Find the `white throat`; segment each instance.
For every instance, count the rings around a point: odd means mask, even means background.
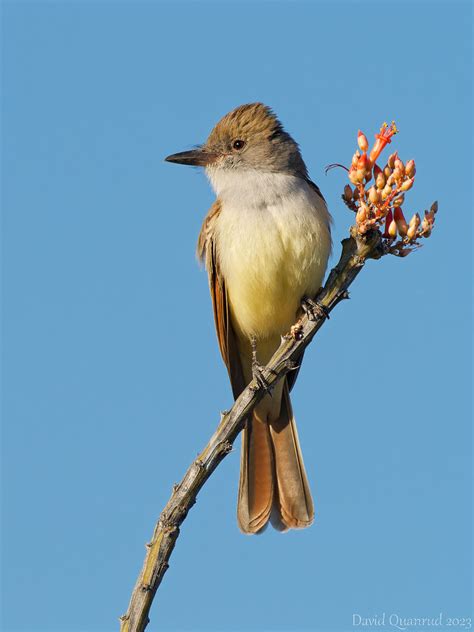
[[[279,172],[270,172],[254,169],[250,170],[230,169],[215,167],[207,167],[206,173],[216,194],[223,204],[229,204],[233,206],[242,206],[247,209],[267,207],[273,205],[283,197],[291,197],[294,193],[299,193],[307,187],[305,180],[295,176]]]

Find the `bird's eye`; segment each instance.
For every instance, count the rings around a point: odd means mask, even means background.
[[[237,150],[241,150],[244,146],[245,145],[245,141],[241,140],[235,140],[233,143],[232,147]]]

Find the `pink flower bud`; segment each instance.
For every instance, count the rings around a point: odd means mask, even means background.
[[[356,185],[360,182],[358,179],[356,170],[350,170],[348,174],[348,177],[352,184]]]
[[[386,179],[382,171],[380,171],[376,177],[376,185],[378,189],[383,189],[386,183]]]
[[[392,220],[388,228],[388,233],[390,237],[394,239],[397,235],[397,225],[395,221],[393,220]]]
[[[403,162],[398,157],[395,161],[395,169],[397,169],[400,173],[400,174],[404,175],[405,171],[405,166]]]
[[[352,162],[351,163],[353,167],[357,167],[357,164],[360,157],[360,155],[359,151],[356,151],[353,156],[352,158]]]
[[[382,200],[385,200],[392,192],[392,188],[388,185],[386,185],[382,191],[381,194]]]
[[[416,238],[418,229],[419,226],[421,221],[420,217],[418,213],[416,213],[411,219],[409,225],[407,233],[407,237],[410,241]]]
[[[407,238],[411,241],[416,237],[417,229],[415,226],[409,226],[408,230],[407,231]]]
[[[392,170],[388,165],[386,165],[383,172],[386,178],[390,177],[391,173],[392,175]]]
[[[401,184],[400,190],[404,192],[407,191],[412,188],[412,187],[414,183],[414,179],[413,177],[406,180]]]
[[[425,211],[425,216],[423,220],[421,226],[423,238],[424,237],[428,238],[431,234],[434,222],[434,213]]]
[[[358,133],[358,145],[362,152],[367,152],[369,146],[368,141],[365,135],[359,130]]]
[[[387,161],[387,165],[392,169],[394,168],[396,159],[398,158],[398,154],[397,152],[393,152],[389,157]]]
[[[404,201],[404,196],[405,195],[401,194],[394,199],[392,203],[394,207],[398,207],[402,205]]]
[[[435,210],[433,210],[433,204],[429,212],[425,210],[425,215],[421,227],[425,237],[430,235],[434,224],[435,218]]]
[[[381,199],[381,195],[379,191],[378,192],[374,185],[369,189],[368,194],[368,196],[371,203],[375,204],[379,203]]]
[[[366,221],[367,217],[367,209],[366,205],[362,204],[361,205],[356,215],[356,220],[357,224],[361,224]]]
[[[418,213],[414,214],[409,223],[409,227],[414,226],[417,228],[419,227],[421,221],[420,217]]]
[[[414,160],[410,160],[406,163],[405,168],[405,172],[408,177],[413,178],[416,172],[416,169]]]

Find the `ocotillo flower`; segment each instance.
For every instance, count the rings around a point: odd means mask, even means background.
[[[375,135],[376,141],[370,153],[369,159],[372,164],[376,161],[378,157],[387,144],[391,143],[391,137],[398,132],[397,128],[393,120],[390,126],[386,123],[383,124],[380,130],[380,133]]]

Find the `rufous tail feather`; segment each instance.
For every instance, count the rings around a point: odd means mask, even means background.
[[[254,414],[247,423],[242,435],[241,467],[238,500],[238,521],[240,529],[247,534],[259,533],[271,520],[272,525],[279,530],[284,531],[291,528],[303,528],[310,525],[314,518],[314,507],[304,465],[291,405],[288,386],[285,379],[282,394],[280,413],[277,419],[263,422]]]

